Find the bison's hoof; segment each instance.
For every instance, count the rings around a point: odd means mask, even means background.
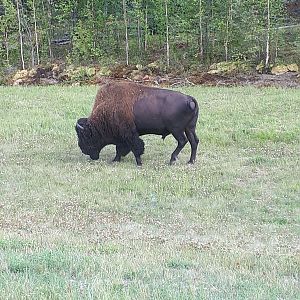
[[[195,162],[195,160],[189,160],[187,164],[194,164]]]
[[[90,156],[90,159],[94,161],[99,159],[99,155],[98,157]]]
[[[110,162],[113,163],[118,163],[122,160],[120,159],[114,159]]]

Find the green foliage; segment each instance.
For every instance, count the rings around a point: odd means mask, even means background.
[[[96,69],[93,67],[75,67],[71,65],[71,66],[68,67],[66,71],[66,74],[68,78],[71,82],[86,81],[93,78],[94,77],[96,73]]]
[[[21,31],[23,38],[26,67],[31,67],[37,62],[37,45],[39,49],[40,60],[44,63],[54,60],[63,60],[69,63],[84,64],[99,62],[106,65],[112,65],[116,62],[125,63],[125,39],[122,1],[105,0],[65,1],[60,0],[52,1],[29,1],[20,1]],[[194,0],[182,1],[167,1],[168,7],[169,38],[170,48],[170,60],[171,66],[180,70],[186,70],[197,64],[203,68],[222,61],[247,60],[256,65],[265,59],[267,14],[267,6],[265,0],[254,1],[250,0],[241,1],[237,0],[215,1]],[[166,31],[165,0],[135,0],[127,2],[127,7],[129,42],[129,58],[132,65],[139,63],[144,65],[157,60],[166,62]],[[277,29],[288,23],[290,19],[286,14],[283,0],[270,0],[271,27],[270,32],[270,47],[271,63],[299,63],[299,32],[295,30],[283,30]],[[17,66],[20,62],[20,49],[18,34],[18,25],[16,7],[13,1],[3,0],[1,5],[4,12],[0,17],[0,30],[1,36],[7,36],[7,40],[0,49],[0,64]],[[35,38],[35,24],[33,18],[33,4],[35,4],[36,18],[37,44]]]
[[[207,73],[214,74],[220,74],[233,75],[240,74],[238,73],[244,74],[251,71],[251,66],[246,61],[242,61],[239,60],[235,61],[231,61],[216,63],[210,66],[210,71]]]
[[[4,43],[0,47],[0,68],[4,66],[8,66],[10,64],[10,60],[13,62],[17,57],[16,51],[15,51],[18,45],[16,38],[17,24],[16,15],[16,11],[12,1],[7,0],[3,0],[2,3],[4,14],[0,16],[0,28],[1,40]],[[7,58],[7,54],[9,55]],[[3,41],[2,39],[3,36]]]
[[[93,41],[92,37],[92,33],[85,25],[80,19],[74,31],[73,38],[73,45],[72,56],[75,62],[79,63],[80,62],[86,62],[91,60],[92,56]]]

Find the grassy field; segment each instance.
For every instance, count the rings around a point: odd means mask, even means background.
[[[184,149],[175,166],[169,167],[168,162],[176,141],[170,136],[164,141],[155,136],[144,136],[146,149],[143,159],[144,166],[137,169],[132,153],[120,163],[111,165],[110,161],[114,156],[114,147],[107,147],[101,152],[99,161],[91,161],[79,151],[74,126],[77,118],[90,114],[97,87],[0,87],[0,299],[300,299],[300,90],[292,89],[221,88],[193,87],[181,89],[198,99],[201,111],[197,132],[201,142],[195,166],[186,165],[190,152],[189,145]]]

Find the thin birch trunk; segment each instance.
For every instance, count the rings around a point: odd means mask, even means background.
[[[146,3],[145,14],[145,32],[144,47],[145,52],[147,49],[147,48],[148,44],[147,46],[148,40],[147,41],[148,37],[148,6]]]
[[[199,55],[201,62],[203,59],[204,50],[203,47],[203,34],[202,17],[202,0],[199,0],[199,36],[200,34],[199,41]]]
[[[39,48],[38,35],[37,30],[36,13],[35,4],[35,0],[33,0],[33,12],[34,24],[35,38],[36,50],[37,62],[38,66],[40,63]]]
[[[22,67],[23,71],[25,68],[24,58],[23,49],[23,40],[21,26],[20,11],[19,4],[19,0],[16,1],[17,9],[18,25],[19,36],[20,42],[20,51]]]
[[[266,51],[265,68],[267,69],[269,67],[269,63],[270,47],[270,0],[267,0],[267,32],[266,47]]]
[[[46,21],[48,22],[48,25],[46,25],[47,31],[47,39],[49,55],[49,56],[52,61],[53,56],[51,44],[50,33],[51,35],[50,30],[50,25],[49,25],[51,21],[51,14],[47,8],[47,13],[46,11],[44,3],[44,0],[42,0],[42,6],[44,14],[47,15]]]
[[[21,13],[21,14],[24,18],[22,24],[24,28],[24,30],[27,34],[29,42],[30,40],[31,50],[31,66],[34,67],[35,63],[35,43],[34,43],[32,34],[30,26],[29,26],[25,17],[24,9],[23,4],[20,9]]]
[[[123,0],[123,13],[124,19],[125,31],[126,47],[126,65],[129,65],[129,49],[128,34],[127,19],[126,4],[126,0]]]
[[[169,42],[169,33],[168,16],[168,5],[167,1],[169,0],[165,0],[165,9],[166,25],[166,47],[167,63],[168,68],[170,65],[170,59]]]
[[[138,40],[138,44],[139,52],[141,52],[141,37],[140,22],[140,14],[138,15],[137,26],[137,30]]]
[[[104,14],[104,22],[105,26],[104,27],[104,32],[102,36],[102,39],[105,44],[106,48],[108,48],[107,45],[109,45],[109,36],[108,31],[109,33],[109,27],[108,29],[109,25],[107,23],[108,7],[107,1],[104,1],[104,8],[103,6]]]
[[[29,30],[28,34],[29,32],[29,37],[31,44],[31,66],[34,67],[35,63],[35,53],[34,49],[35,51],[34,43],[33,41],[31,32]]]
[[[94,1],[92,0],[91,3],[92,9],[93,23],[92,27],[93,25],[93,45],[94,53],[96,53],[96,44],[97,36],[95,22],[96,22],[95,19],[96,21],[95,10]]]
[[[275,63],[277,61],[278,55],[278,30],[276,30],[276,35],[275,50]]]
[[[8,34],[7,29],[5,29],[4,38],[5,42],[6,56],[6,62],[8,66],[9,64],[9,51],[8,38]]]
[[[210,27],[210,35],[212,35],[208,38],[210,38],[212,42],[211,43],[211,48],[210,55],[209,60],[210,58],[210,62],[211,64],[211,60],[214,58],[215,46],[215,33],[213,29],[212,31]],[[213,23],[214,19],[214,8],[213,10],[214,4],[214,0],[211,0],[210,2],[211,8],[210,6],[211,12],[210,11],[211,15],[211,23]]]
[[[228,13],[226,23],[226,34],[224,43],[225,53],[225,60],[227,63],[228,59],[228,53],[229,37],[229,32],[231,23],[232,15],[232,0],[230,0],[229,6],[228,9]]]

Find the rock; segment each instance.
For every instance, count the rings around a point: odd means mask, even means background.
[[[16,86],[24,84],[23,83],[23,79],[16,79],[18,80],[14,80],[13,85]]]
[[[235,75],[240,73],[244,73],[250,70],[250,67],[248,63],[243,61],[226,61],[228,62],[223,61],[225,62],[216,63],[211,65],[210,67],[210,71],[208,71],[208,74],[214,74],[231,75]]]
[[[136,68],[138,71],[142,71],[143,70],[143,66],[141,64],[137,64],[136,67]]]
[[[95,67],[86,67],[85,72],[88,77],[92,77],[96,74],[96,70]]]
[[[138,74],[132,77],[133,82],[134,81],[142,81],[143,80],[143,76],[140,74]]]
[[[150,81],[150,79],[149,75],[146,74],[143,78],[143,81]]]
[[[107,67],[103,67],[97,72],[96,77],[98,78],[102,76],[110,76],[111,74],[111,70]]]
[[[139,81],[143,80],[144,75],[141,71],[137,70],[133,70],[130,75],[130,77],[132,80]]]
[[[291,64],[287,65],[287,67],[288,71],[293,72],[297,72],[298,73],[299,72],[299,68],[297,64],[293,63],[295,64]]]
[[[223,72],[220,70],[211,70],[207,72],[210,74],[218,74]]]
[[[60,69],[59,65],[55,64],[54,64],[52,68],[52,77],[56,79],[58,79],[60,71]]]
[[[146,66],[153,69],[159,69],[159,65],[158,62],[154,62],[150,63]]]
[[[37,70],[34,68],[32,69],[28,72],[28,77],[33,78],[35,78],[37,75]]]
[[[57,81],[59,80],[48,78],[41,78],[40,80],[40,84],[43,85],[52,85],[60,83]]]
[[[277,65],[279,66],[272,67],[271,72],[271,74],[275,75],[279,75],[284,74],[288,72],[288,69],[286,65]]]
[[[256,66],[256,71],[261,74],[263,73],[264,69],[264,63],[263,62],[259,62],[261,63]]]
[[[142,72],[138,70],[133,70],[130,75],[130,78],[135,81],[141,81],[143,80],[143,76],[144,76]]]
[[[54,64],[52,68],[52,72],[54,72],[58,73],[60,70],[60,69],[59,65],[55,64]]]
[[[28,77],[28,72],[29,74],[28,70],[20,70],[18,71],[17,71],[13,78],[13,82],[15,82],[20,79],[23,79]]]
[[[69,76],[68,73],[64,72],[61,73],[60,72],[56,79],[60,81],[65,81],[69,80]]]
[[[160,63],[157,61],[155,62],[149,63],[146,68],[144,68],[147,72],[148,70],[152,73],[155,74],[159,74],[161,69]]]

